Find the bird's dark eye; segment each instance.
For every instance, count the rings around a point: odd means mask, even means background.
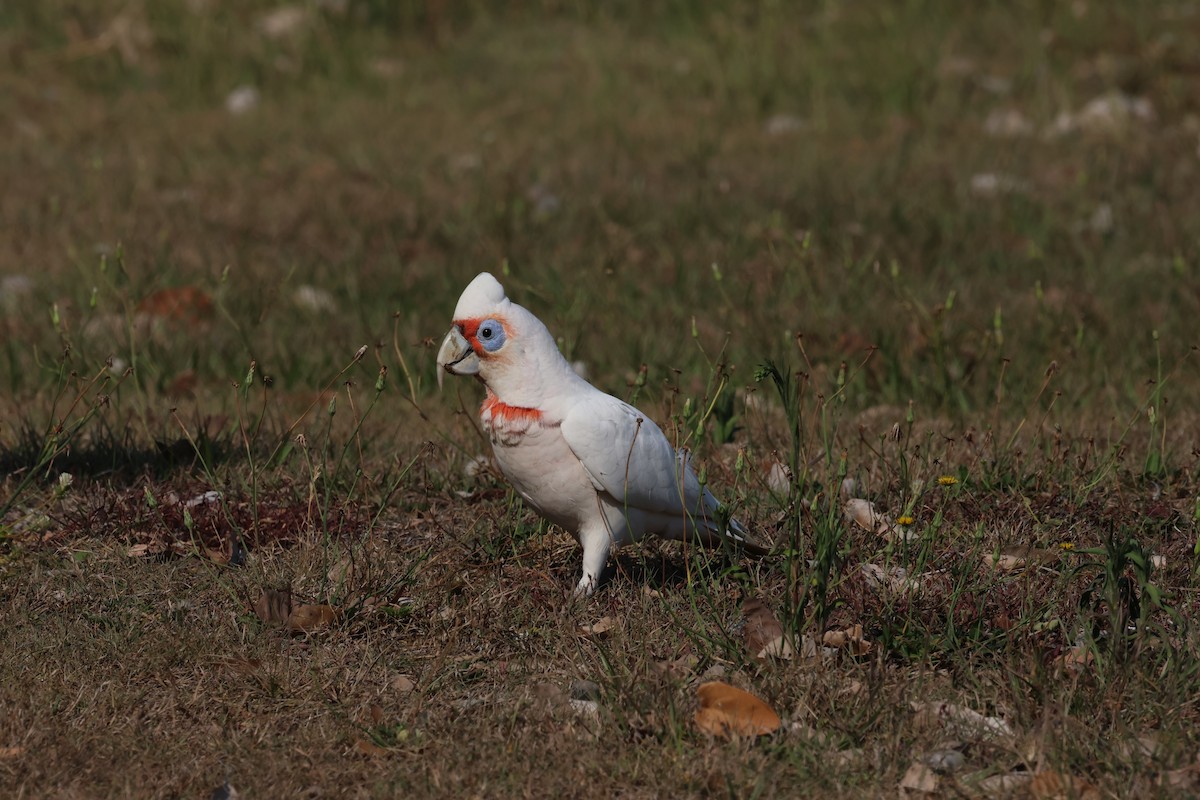
[[[494,319],[486,319],[480,325],[477,331],[478,342],[487,353],[494,353],[498,351],[504,346],[506,339],[506,331],[501,322]]]

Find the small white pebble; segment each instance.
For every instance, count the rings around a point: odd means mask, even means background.
[[[243,85],[230,92],[226,98],[225,105],[228,112],[235,115],[241,115],[253,110],[259,105],[261,98],[259,90],[252,86]]]
[[[305,284],[297,287],[293,293],[293,302],[299,308],[308,312],[333,314],[337,312],[337,304],[332,294],[327,290]]]
[[[185,508],[189,509],[219,501],[220,496],[219,492],[210,490],[202,494],[189,499],[184,504]]]
[[[777,137],[796,133],[803,130],[806,126],[806,122],[801,117],[790,114],[776,114],[767,119],[764,125],[764,130],[767,135]]]
[[[299,31],[309,18],[308,10],[299,6],[283,6],[272,10],[261,16],[258,21],[257,26],[260,32],[269,39],[276,40],[289,36]]]

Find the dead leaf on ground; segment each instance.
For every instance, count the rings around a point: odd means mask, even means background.
[[[871,563],[860,564],[860,570],[868,585],[872,588],[878,590],[885,590],[897,594],[921,592],[925,587],[925,583],[909,576],[907,570],[898,566],[891,566],[885,569],[882,565]]]
[[[1054,664],[1073,672],[1079,672],[1092,665],[1095,659],[1093,650],[1085,645],[1075,645],[1065,651],[1054,659]]]
[[[1200,788],[1200,758],[1197,763],[1180,768],[1161,772],[1156,783],[1161,787],[1173,790],[1182,794],[1186,792],[1194,795]]]
[[[1030,567],[1037,567],[1053,563],[1059,559],[1059,552],[1047,549],[1024,547],[1008,547],[997,553],[990,554],[985,562],[985,566],[1000,572],[1011,572]]]
[[[826,631],[823,636],[823,645],[830,647],[847,650],[856,656],[868,655],[873,648],[873,644],[864,638],[862,624],[856,624],[848,628]]]
[[[595,637],[603,635],[611,630],[616,625],[616,621],[613,617],[605,616],[595,622],[590,624],[580,625],[579,632],[582,636]]]
[[[798,657],[802,659],[813,659],[819,656],[815,640],[811,637],[806,635],[800,637],[800,648],[795,647],[794,640],[785,634],[780,636],[769,642],[756,654],[756,659],[763,660],[773,658],[784,660],[791,660]]]
[[[742,608],[744,623],[742,630],[742,637],[748,651],[762,657],[762,652],[770,645],[783,637],[784,633],[783,628],[771,610],[760,599],[751,597],[744,602]]]
[[[374,757],[383,756],[387,756],[390,752],[387,748],[383,748],[368,740],[358,737],[355,741],[356,748],[363,754]]]
[[[679,679],[685,679],[692,675],[700,660],[693,654],[684,654],[677,658],[654,662],[654,666],[663,673],[671,677]]]
[[[408,694],[415,690],[415,683],[411,677],[407,675],[401,674],[392,678],[390,682],[390,688],[394,691],[401,694]]]
[[[966,764],[966,760],[962,750],[962,743],[951,742],[948,746],[926,753],[921,760],[936,773],[946,775],[960,771]]]
[[[875,508],[869,501],[858,498],[852,498],[844,504],[844,514],[847,520],[855,523],[861,528],[881,535],[887,533],[892,525]]]
[[[593,722],[600,722],[600,708],[598,703],[593,700],[586,700],[574,698],[568,699],[568,707],[576,714]]]
[[[1000,797],[1012,795],[1028,785],[1032,777],[1032,773],[1021,771],[1015,771],[1007,773],[987,776],[972,784],[969,780],[964,782],[971,785],[986,797],[998,796]]]
[[[701,705],[695,715],[695,723],[700,730],[711,735],[727,738],[734,736],[755,736],[769,734],[777,730],[782,722],[777,713],[761,699],[750,693],[719,681],[703,683],[696,691]]]
[[[288,616],[292,615],[292,592],[275,589],[264,589],[262,594],[257,601],[254,601],[254,613],[258,614],[258,619],[262,620],[269,625],[282,625],[288,621]]]
[[[136,558],[143,557],[161,552],[163,548],[158,545],[154,545],[146,543],[141,543],[130,546],[126,552],[127,557]]]
[[[214,305],[210,296],[198,287],[186,286],[158,290],[142,300],[137,307],[137,312],[151,317],[194,323],[211,318],[214,313]]]
[[[529,698],[538,704],[550,707],[556,707],[566,704],[568,697],[561,687],[551,682],[539,682],[527,687]]]
[[[937,792],[939,781],[937,774],[924,763],[918,761],[912,763],[900,781],[900,789],[904,792],[911,792],[923,794],[931,794]]]
[[[1100,800],[1101,794],[1095,785],[1085,779],[1049,771],[1042,771],[1034,774],[1029,783],[1028,791],[1030,796],[1036,800]]]
[[[336,622],[339,613],[327,604],[294,605],[290,591],[265,590],[254,606],[255,613],[266,624],[286,627],[290,631],[307,633],[326,627]]]
[[[210,548],[206,547],[203,549],[204,555],[212,561],[223,566],[244,566],[246,559],[246,550],[239,539],[235,536],[227,542],[222,542],[218,548]]]
[[[1013,730],[1006,721],[998,717],[990,717],[965,707],[941,701],[922,702],[918,701],[910,704],[911,709],[915,712],[914,726],[920,730],[941,730],[954,739],[974,740],[985,740],[1013,736]]]
[[[829,751],[822,756],[823,761],[827,768],[835,770],[854,770],[868,768],[868,763],[866,754],[862,748],[852,748],[850,749]]]
[[[261,596],[254,604],[254,610],[257,616],[265,623],[273,625],[282,625],[287,622],[292,611],[292,598],[290,592],[278,590],[264,590]]]
[[[349,583],[354,575],[355,567],[353,558],[347,554],[334,563],[327,572],[327,576],[330,582],[335,586],[343,586]]]
[[[1145,761],[1157,759],[1161,755],[1163,750],[1159,736],[1152,732],[1133,737],[1123,739],[1115,743],[1113,749],[1121,758],[1132,761]]]
[[[26,749],[24,746],[7,746],[5,747],[0,747],[0,760],[3,760],[17,758],[21,756],[25,753]]]
[[[286,627],[291,631],[307,633],[330,626],[337,620],[337,611],[329,605],[322,604],[303,605],[293,608],[287,620]]]

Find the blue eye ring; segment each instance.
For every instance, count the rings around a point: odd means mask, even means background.
[[[481,346],[488,352],[497,352],[506,342],[506,333],[502,324],[493,319],[486,319],[480,325],[477,331],[477,338]]]

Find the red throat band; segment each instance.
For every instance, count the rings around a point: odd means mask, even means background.
[[[509,405],[502,402],[489,390],[480,410],[481,418],[485,427],[524,431],[533,425],[541,423],[543,418],[542,412],[537,409]]]

